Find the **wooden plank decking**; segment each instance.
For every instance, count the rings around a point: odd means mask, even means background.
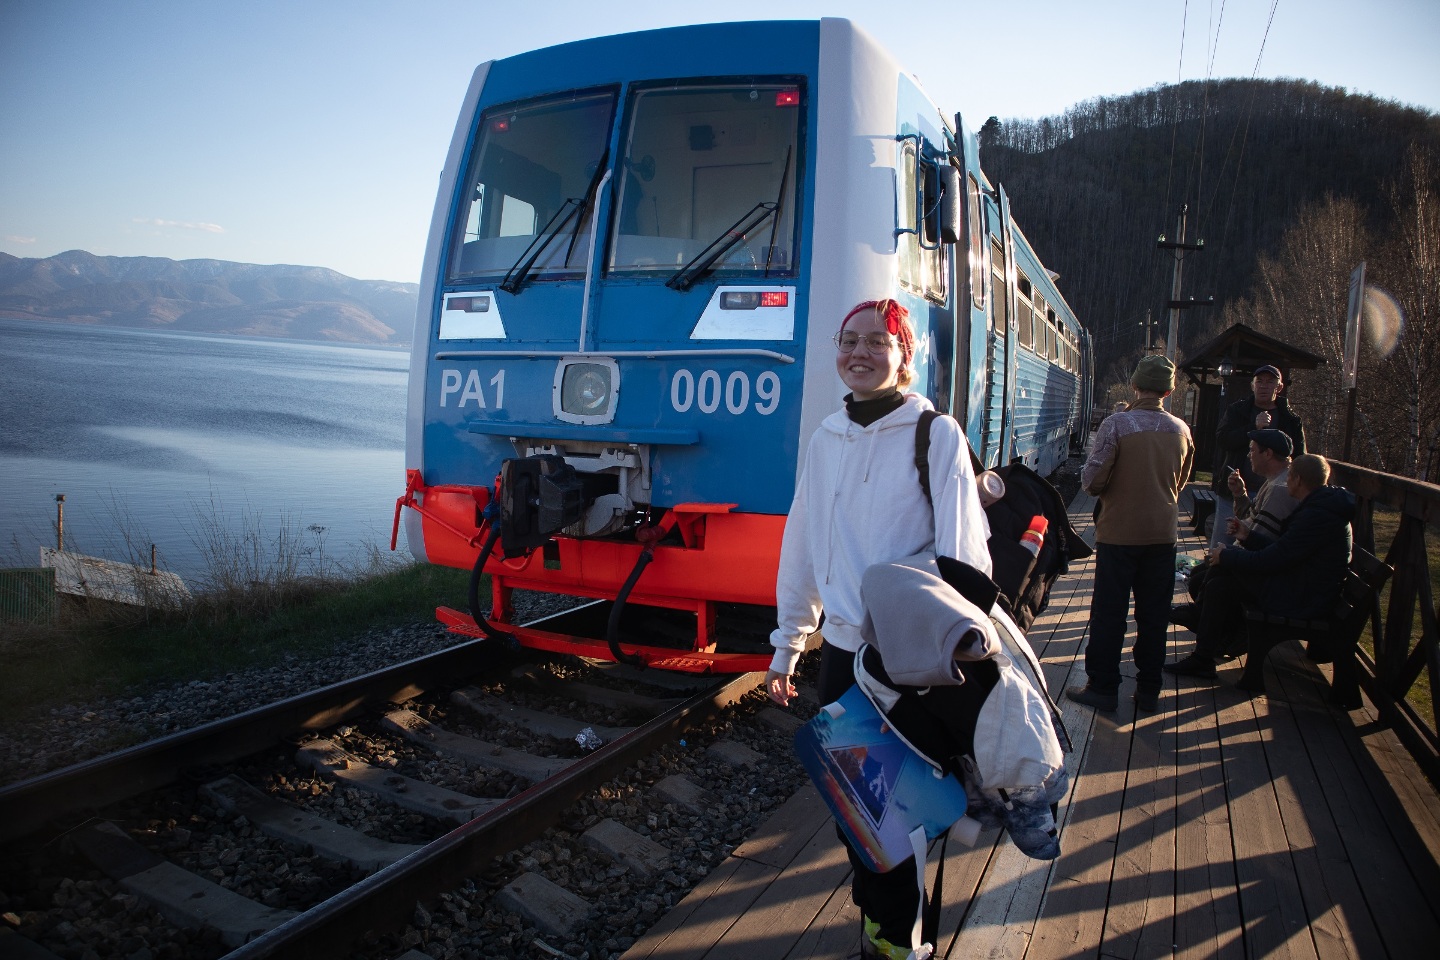
[[[1136,714],[1123,685],[1119,712],[1103,715],[1059,697],[1065,685],[1082,681],[1093,562],[1085,562],[1056,584],[1050,607],[1029,632],[1076,748],[1068,758],[1073,788],[1061,811],[1063,855],[1053,863],[1028,859],[998,831],[987,831],[973,849],[950,844],[938,956],[958,960],[973,958],[1154,957],[1426,958],[1440,956],[1440,799],[1392,734],[1380,726],[1370,706],[1348,713],[1326,705],[1326,677],[1293,646],[1271,654],[1267,696],[1248,700],[1234,689],[1241,662],[1224,665],[1217,688],[1186,680],[1165,689],[1157,715]],[[859,914],[849,898],[849,867],[819,796],[811,788],[798,795],[624,955],[626,960],[841,960],[858,955]],[[1070,509],[1077,528],[1090,540],[1089,500],[1082,495]],[[1194,635],[1177,629],[1171,635],[1170,657],[1187,653]],[[1181,550],[1200,555],[1203,545],[1182,525]]]

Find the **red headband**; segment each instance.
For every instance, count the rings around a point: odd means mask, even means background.
[[[914,331],[907,322],[908,309],[892,299],[866,301],[859,304],[846,315],[839,329],[844,330],[850,319],[867,310],[871,310],[884,319],[886,331],[898,339],[902,352],[902,367],[909,365],[914,353]]]

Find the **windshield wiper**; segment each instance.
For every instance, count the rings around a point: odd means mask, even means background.
[[[508,271],[500,284],[500,288],[511,294],[516,294],[526,278],[533,268],[535,263],[554,238],[585,204],[582,198],[567,198],[541,231],[535,237]]]
[[[780,204],[764,200],[756,205],[703,249],[697,256],[687,263],[666,282],[667,286],[678,291],[686,291],[713,267],[715,263],[733,247],[745,239],[748,234],[777,212]]]
[[[517,293],[540,257],[551,243],[572,220],[571,237],[564,262],[568,263],[573,252],[585,212],[593,202],[596,189],[605,170],[608,152],[601,157],[584,197],[566,199],[509,270],[499,285],[501,289],[513,295]]]
[[[686,290],[696,282],[734,245],[744,239],[746,234],[758,227],[768,217],[774,217],[765,257],[764,276],[768,277],[776,250],[775,244],[781,218],[777,215],[784,202],[793,147],[788,148],[776,199],[773,203],[759,203],[666,282],[668,286],[680,291]],[[719,244],[719,248],[710,253]]]

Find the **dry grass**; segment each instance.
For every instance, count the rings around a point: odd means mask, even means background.
[[[274,533],[251,514],[232,522],[217,513],[197,518],[194,533],[207,561],[204,574],[191,581],[190,597],[141,591],[139,605],[61,595],[53,624],[8,624],[0,632],[0,722],[48,704],[80,701],[133,688],[220,675],[292,654],[321,656],[346,638],[373,628],[431,620],[437,605],[465,607],[468,572],[413,563],[377,548],[356,562],[342,564],[325,555],[323,528],[282,522]],[[124,536],[127,543],[145,543],[139,538]],[[142,567],[149,570],[148,545]]]

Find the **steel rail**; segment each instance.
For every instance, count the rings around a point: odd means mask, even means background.
[[[483,670],[495,658],[494,647],[485,648],[486,641],[479,639],[151,741],[85,761],[0,788],[0,843],[35,833],[51,822],[63,830],[65,821],[84,817],[88,812],[175,782],[185,769],[230,762],[266,749],[294,733],[332,726],[376,705],[404,700]]]
[[[260,960],[264,958],[336,958],[352,956],[357,943],[370,934],[396,933],[413,915],[415,903],[459,885],[496,857],[538,837],[576,801],[675,737],[677,732],[704,722],[760,684],[763,674],[751,673],[737,676],[694,695],[664,713],[499,806],[226,955],[223,960]]]

